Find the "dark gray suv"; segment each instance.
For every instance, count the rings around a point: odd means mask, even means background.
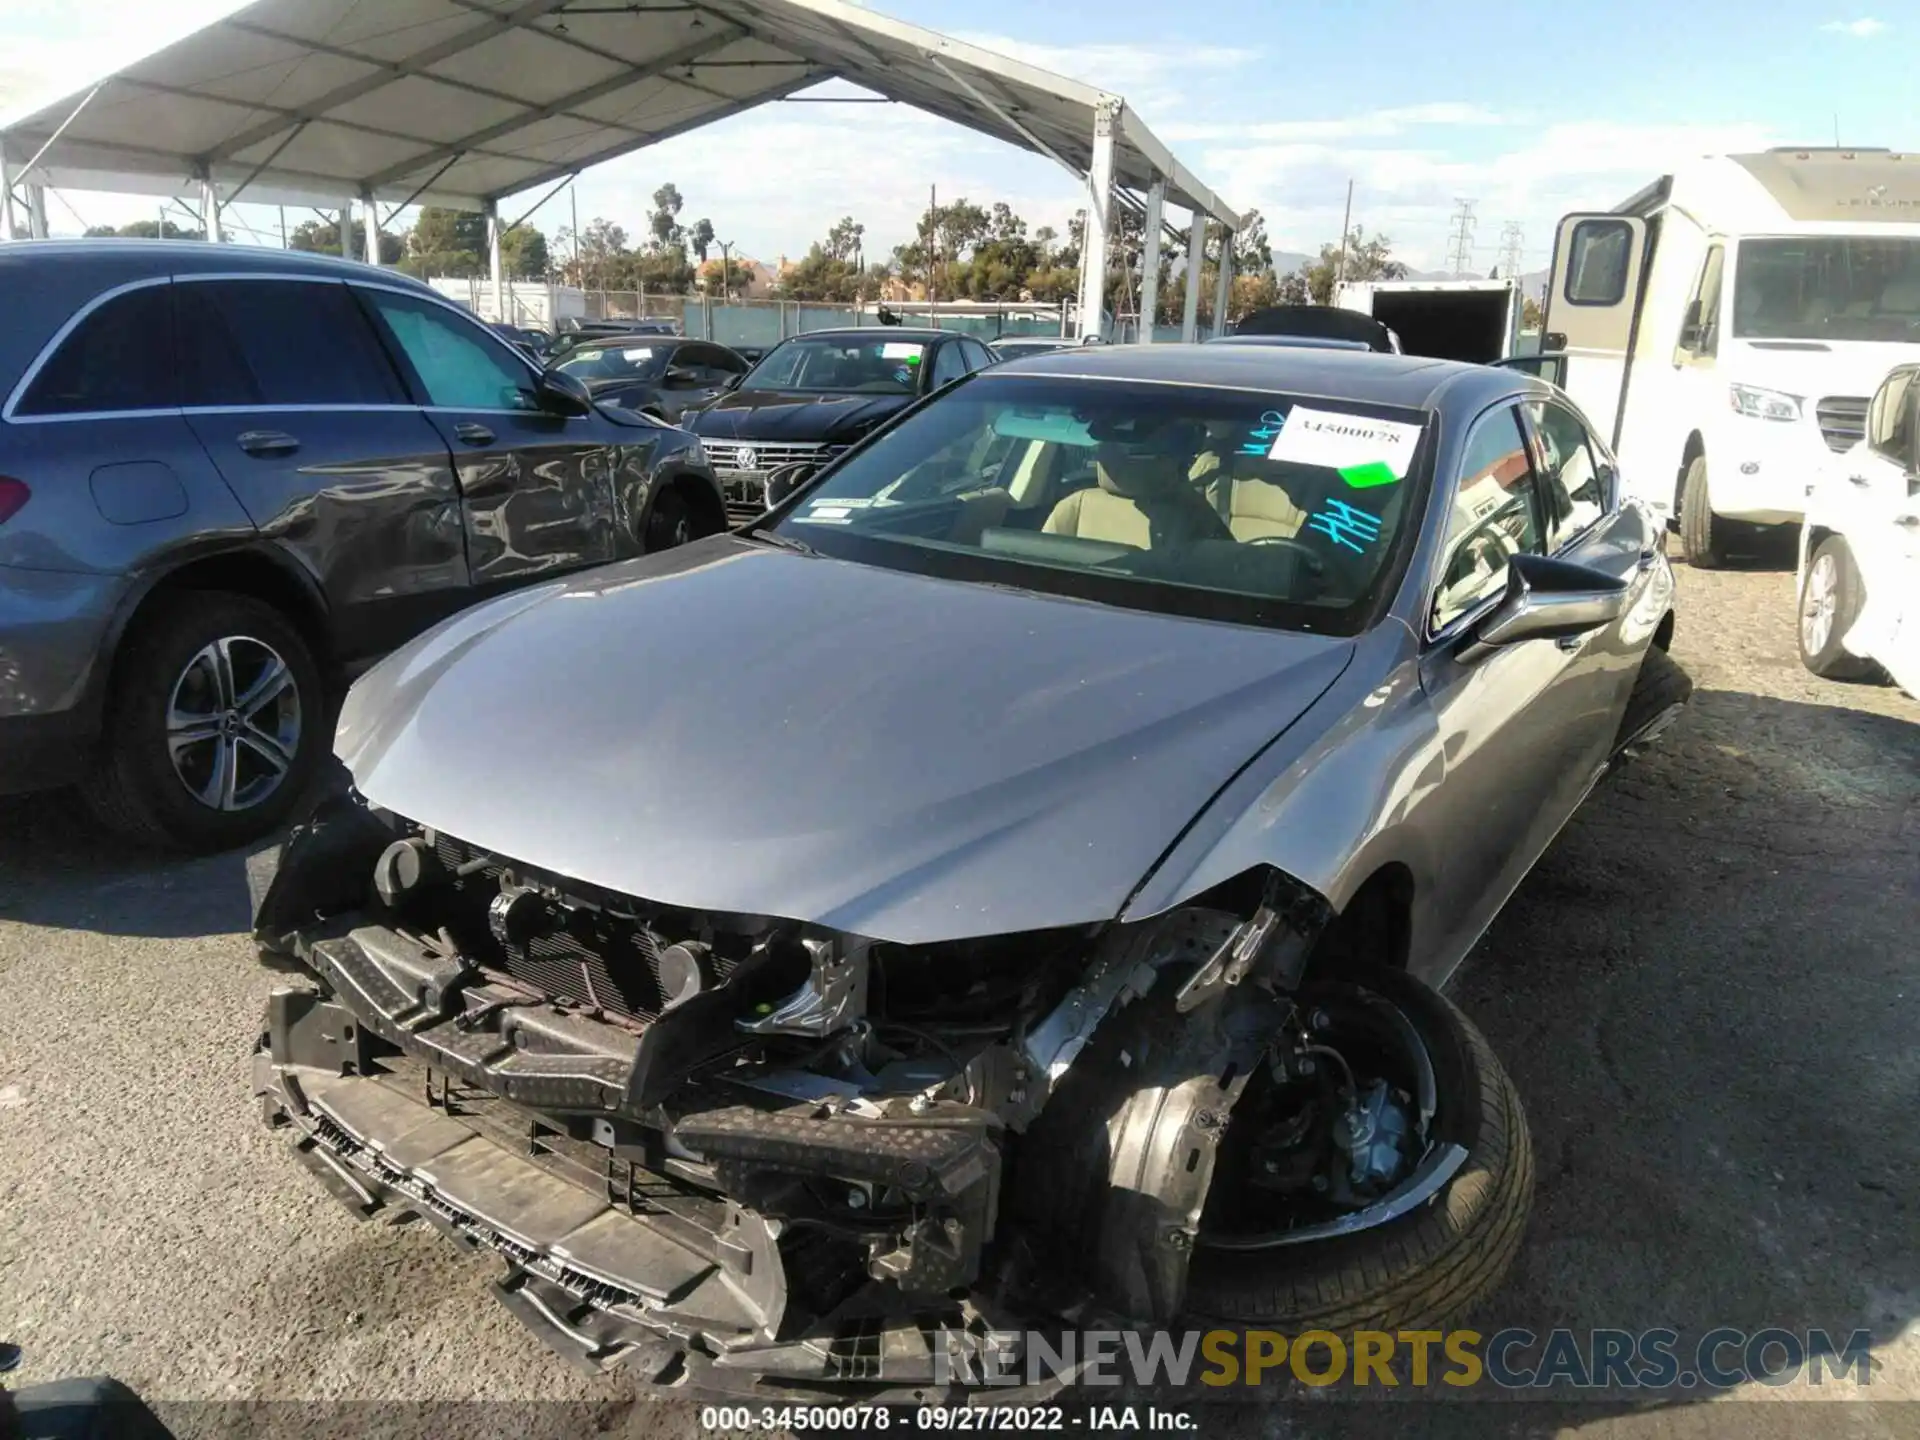
[[[85,241],[1,245],[0,408],[0,793],[78,782],[100,818],[135,837],[203,850],[244,843],[280,823],[324,753],[330,684],[479,598],[724,529],[720,495],[698,440],[640,415],[596,407],[573,378],[543,372],[470,315],[406,276],[323,257],[209,244]]]

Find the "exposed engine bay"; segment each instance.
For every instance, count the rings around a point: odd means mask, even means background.
[[[675,910],[540,872],[347,797],[328,802],[284,847],[255,919],[262,946],[295,957],[318,984],[275,991],[255,1061],[255,1086],[267,1115],[335,1194],[362,1216],[423,1217],[464,1246],[495,1250],[509,1266],[499,1297],[560,1352],[589,1368],[623,1363],[647,1381],[738,1393],[772,1385],[920,1395],[964,1375],[990,1333],[1079,1323],[1165,1324],[1191,1312],[1194,1257],[1281,1251],[1387,1224],[1433,1199],[1468,1157],[1435,1120],[1443,1101],[1422,1032],[1380,995],[1308,975],[1315,942],[1333,918],[1316,894],[1274,873],[1150,921],[906,947],[772,918]]]

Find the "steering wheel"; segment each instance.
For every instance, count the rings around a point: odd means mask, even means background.
[[[1325,569],[1324,557],[1312,546],[1294,537],[1275,535],[1261,535],[1240,543],[1251,546],[1272,545],[1285,546],[1299,555],[1315,575],[1322,574]]]

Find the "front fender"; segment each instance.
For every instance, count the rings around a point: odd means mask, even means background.
[[[1240,875],[1262,868],[1277,869],[1322,896],[1337,914],[1344,909],[1368,878],[1390,862],[1407,867],[1418,895],[1432,894],[1439,837],[1426,834],[1415,812],[1447,771],[1437,730],[1417,673],[1417,647],[1406,628],[1390,620],[1364,638],[1352,664],[1302,718],[1216,795],[1135,894],[1120,919],[1131,922],[1177,907]]]

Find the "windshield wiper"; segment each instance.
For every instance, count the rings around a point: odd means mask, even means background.
[[[820,552],[810,545],[797,538],[770,530],[753,529],[744,532],[745,536],[754,541],[795,553],[817,558]]]

